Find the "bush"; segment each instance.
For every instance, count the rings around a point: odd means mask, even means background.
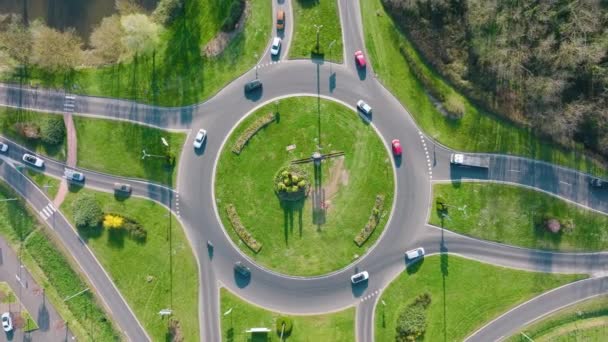
[[[128,231],[129,235],[130,238],[138,242],[145,242],[147,238],[147,232],[145,228],[139,224],[139,222],[129,218],[124,218],[124,228]]]
[[[184,0],[160,0],[157,6],[152,15],[153,20],[157,23],[166,26],[170,25],[177,18],[184,13]]]
[[[227,32],[233,31],[236,27],[237,24],[242,16],[245,9],[246,1],[244,0],[235,0],[231,5],[228,15],[224,20],[221,27],[222,31]]]
[[[293,327],[293,322],[291,318],[283,316],[281,316],[277,318],[276,323],[276,331],[278,336],[281,336],[281,333],[283,330],[283,337],[286,337],[290,335],[292,331]],[[285,326],[284,331],[283,328],[283,324],[285,324]]]
[[[14,124],[14,128],[17,133],[18,134],[27,139],[31,139],[33,140],[40,139],[41,135],[40,130],[40,128],[38,124],[29,122],[18,122]]]
[[[384,200],[384,196],[380,194],[376,196],[375,203],[370,216],[366,225],[365,226],[354,239],[355,243],[360,247],[366,242],[373,232],[377,226],[379,222],[381,217],[380,213],[382,212]]]
[[[243,131],[235,143],[232,150],[236,155],[240,154],[242,150],[250,139],[261,129],[276,120],[276,117],[274,113],[270,113],[266,115],[257,119],[248,127]]]
[[[62,116],[54,116],[43,121],[40,129],[40,133],[42,141],[47,144],[54,145],[59,145],[64,141],[66,133],[65,125]]]
[[[307,181],[308,175],[304,169],[293,165],[280,169],[275,175],[275,184],[274,190],[276,194],[281,200],[292,201],[300,200],[306,197],[308,192],[308,183]]]
[[[101,221],[103,217],[103,213],[99,203],[93,195],[89,193],[80,193],[72,204],[72,207],[75,224],[79,227],[96,227]]]
[[[233,227],[237,234],[244,243],[252,250],[257,253],[261,250],[262,246],[246,229],[242,223],[235,208],[233,204],[228,204],[226,208],[227,213],[230,221]]]
[[[451,118],[456,119],[460,119],[464,116],[465,110],[465,104],[463,98],[452,92],[447,96],[446,100],[442,102],[444,108],[448,113]]]
[[[117,215],[107,214],[104,217],[103,221],[103,225],[105,228],[112,229],[118,229],[123,228],[124,220],[121,216]]]
[[[415,341],[425,334],[426,326],[426,310],[429,306],[431,302],[431,298],[430,294],[426,292],[419,296],[401,312],[397,321],[396,334],[396,341],[403,342]]]

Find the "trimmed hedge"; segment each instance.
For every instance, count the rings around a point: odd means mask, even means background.
[[[232,150],[235,154],[239,155],[249,140],[260,130],[271,123],[277,119],[274,113],[270,113],[259,118],[243,131],[233,146]]]
[[[228,204],[226,208],[227,213],[230,221],[233,227],[237,234],[244,243],[252,250],[257,253],[261,250],[262,244],[257,241],[246,229],[242,223],[235,208],[233,204]]]
[[[373,232],[377,226],[380,220],[384,202],[384,196],[379,194],[376,197],[375,203],[370,216],[366,225],[365,226],[354,239],[355,243],[360,247],[366,242]]]
[[[246,3],[246,0],[234,0],[230,7],[228,15],[224,20],[221,27],[222,31],[227,32],[233,31],[236,27],[236,26],[244,12]]]

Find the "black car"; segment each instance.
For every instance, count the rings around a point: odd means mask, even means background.
[[[608,182],[598,178],[592,178],[589,183],[591,187],[598,188],[608,188]]]
[[[237,261],[234,266],[234,270],[239,274],[244,277],[249,277],[250,275],[250,270],[247,266],[243,265],[240,261]]]
[[[262,83],[259,79],[255,79],[245,84],[245,92],[250,92],[262,88]]]

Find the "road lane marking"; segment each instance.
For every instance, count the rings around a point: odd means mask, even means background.
[[[522,172],[520,170],[512,169],[511,169],[507,171],[514,172]]]
[[[572,185],[571,184],[560,180],[559,182],[562,184],[564,184],[568,186]]]

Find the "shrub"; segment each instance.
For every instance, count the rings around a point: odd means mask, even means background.
[[[72,207],[75,224],[80,227],[94,227],[99,224],[103,217],[103,213],[99,203],[93,195],[89,193],[80,193],[72,204]]]
[[[253,122],[250,126],[245,129],[238,138],[233,147],[232,151],[236,154],[240,154],[242,150],[250,139],[261,129],[276,120],[276,117],[274,113],[271,113],[259,118]]]
[[[103,225],[105,228],[112,229],[118,229],[123,228],[124,219],[120,216],[111,214],[106,214],[104,217],[103,221]]]
[[[276,329],[277,335],[281,336],[281,332],[283,332],[283,337],[286,337],[290,335],[292,331],[293,327],[293,322],[291,318],[283,316],[281,316],[277,318],[276,323]],[[283,324],[285,324],[284,330],[283,328]]]
[[[147,232],[145,228],[142,227],[140,223],[132,219],[128,218],[124,218],[124,225],[123,223],[124,228],[128,231],[129,235],[130,238],[138,242],[145,242],[147,238]]]
[[[401,313],[397,321],[396,334],[396,341],[405,342],[416,341],[425,333],[426,327],[426,310],[431,302],[431,297],[429,293],[424,293],[416,298],[413,303],[409,304]]]
[[[29,122],[18,122],[14,124],[14,128],[17,133],[27,139],[33,139],[31,140],[39,139],[41,136],[40,132],[40,128],[38,124]]]
[[[232,226],[237,234],[244,243],[252,250],[257,253],[261,250],[262,246],[246,229],[242,223],[235,208],[233,204],[228,204],[226,208],[227,214]]]
[[[373,232],[377,226],[379,222],[381,217],[380,213],[382,212],[384,201],[384,196],[380,194],[376,196],[375,203],[370,216],[366,225],[365,226],[354,239],[355,243],[360,247],[366,242]]]
[[[54,145],[59,145],[64,141],[66,133],[65,126],[62,116],[54,116],[43,121],[40,130],[40,135],[43,142],[47,144]]]
[[[160,0],[157,6],[152,15],[153,20],[159,24],[166,26],[170,25],[176,18],[183,14],[185,6],[184,5],[184,0]]]
[[[456,119],[461,119],[465,112],[465,105],[462,97],[457,95],[456,93],[452,92],[447,96],[446,100],[442,102],[444,109],[447,111],[451,118]]]
[[[245,9],[246,1],[244,0],[235,0],[231,5],[228,15],[224,20],[221,27],[222,31],[227,32],[233,31],[236,27],[237,24],[242,16]]]
[[[307,180],[308,175],[304,169],[293,165],[290,165],[279,170],[275,175],[275,186],[274,190],[279,199],[289,201],[295,201],[303,199],[307,196],[308,184]]]

